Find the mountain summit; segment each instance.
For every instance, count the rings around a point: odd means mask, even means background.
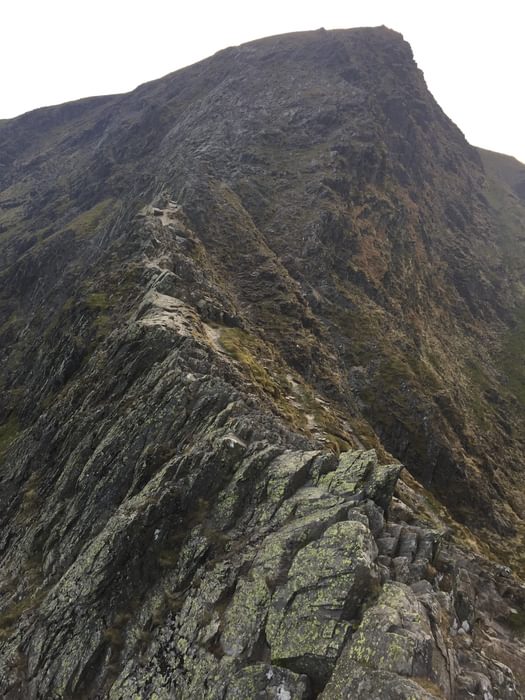
[[[0,122],[0,689],[6,698],[84,698],[180,700],[485,698],[518,699],[525,693],[525,586],[523,454],[525,439],[525,167],[513,159],[472,147],[434,101],[402,35],[383,27],[288,34],[235,47],[123,95],[85,99]]]

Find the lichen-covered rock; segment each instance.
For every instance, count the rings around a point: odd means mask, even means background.
[[[267,518],[271,518],[285,499],[292,495],[308,480],[314,459],[321,454],[318,452],[298,452],[294,453],[290,452],[282,455],[273,461],[268,471],[268,478],[266,486],[266,498]]]
[[[253,574],[251,579],[239,579],[233,598],[224,615],[221,642],[222,648],[227,655],[234,656],[244,655],[248,658],[252,657],[255,645],[261,636],[270,602],[271,595],[266,578],[257,569]]]
[[[351,452],[343,453],[335,470],[327,474],[320,476],[318,483],[332,493],[359,501],[368,498],[376,502],[381,508],[386,509],[391,499],[402,465],[379,465],[375,451],[371,450],[366,452]]]
[[[397,674],[397,676],[422,678],[431,681],[439,680],[433,678],[433,654],[437,653],[430,623],[423,607],[409,588],[399,583],[386,583],[376,603],[366,610],[362,622],[346,644],[338,660],[333,674],[322,696],[325,700],[354,697],[351,693],[365,693],[357,687],[372,687],[375,683],[377,688],[381,688],[383,682],[381,674],[373,683],[374,674],[379,673]],[[362,680],[366,675],[369,679],[368,686],[362,684]],[[358,694],[355,697],[366,697]],[[399,697],[411,697],[403,695]]]
[[[273,661],[299,672],[307,673],[317,684],[326,681],[344,643],[350,628],[349,622],[355,617],[363,600],[372,591],[377,579],[374,563],[378,551],[367,527],[355,521],[338,523],[328,528],[319,539],[307,545],[296,554],[288,573],[288,582],[274,592],[266,626],[266,635]]]

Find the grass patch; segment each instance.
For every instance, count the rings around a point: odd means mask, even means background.
[[[434,682],[427,678],[419,677],[414,677],[410,680],[412,680],[419,686],[434,697],[440,700],[444,700],[445,696],[442,689]]]
[[[523,231],[523,225],[525,214],[525,208],[522,203],[506,189],[493,179],[488,178],[485,190],[485,194],[495,216],[498,227],[498,238],[497,242],[503,255],[505,263],[513,272],[522,273],[524,268],[525,238]]]
[[[112,328],[112,319],[108,312],[112,305],[106,293],[102,292],[96,292],[87,295],[85,302],[88,308],[97,314],[97,317],[93,320],[93,325],[95,329],[97,338],[102,338],[109,334]]]
[[[18,419],[15,417],[11,417],[7,422],[0,426],[0,457],[1,459],[9,447],[21,431]]]
[[[352,449],[351,443],[340,436],[326,431],[325,435],[326,437],[327,445],[334,453],[338,455],[342,452],[348,451]]]
[[[306,383],[299,374],[284,362],[278,350],[261,339],[238,328],[221,327],[219,341],[226,353],[239,363],[244,373],[255,388],[269,398],[276,412],[294,429],[309,435],[319,435],[329,448],[338,454],[353,447],[352,439],[343,426],[348,422],[348,416],[339,415],[327,401],[321,400],[313,387]]]
[[[471,387],[469,394],[469,405],[479,426],[485,429],[489,428],[492,421],[492,413],[483,396],[484,392],[494,384],[488,377],[480,363],[473,359],[469,359],[465,366],[466,375],[470,381]]]
[[[124,640],[121,629],[117,627],[110,627],[105,630],[103,636],[104,640],[108,642],[111,647],[116,648],[121,648],[124,644]]]
[[[521,637],[525,637],[525,610],[521,610],[510,614],[507,620],[507,624],[513,631],[513,632]]]
[[[0,640],[5,639],[12,633],[14,628],[23,614],[37,607],[43,600],[45,596],[45,591],[41,591],[35,594],[27,596],[18,601],[11,604],[4,612],[0,614]]]
[[[102,221],[109,210],[115,202],[112,198],[108,198],[103,200],[90,209],[82,213],[73,219],[66,227],[73,229],[81,238],[94,232]]]
[[[279,387],[265,367],[259,361],[256,356],[257,348],[257,341],[251,336],[243,330],[236,328],[226,328],[222,330],[220,337],[220,342],[225,351],[245,368],[250,376],[253,382],[259,386],[272,397],[277,398],[280,393]]]
[[[305,427],[305,415],[291,403],[289,397],[290,387],[286,375],[285,368],[279,360],[275,351],[254,336],[238,328],[222,327],[219,341],[226,353],[239,363],[253,384],[264,394],[270,397],[278,412],[291,424],[300,429]],[[271,372],[267,368],[271,366]]]
[[[35,514],[39,507],[40,503],[40,496],[39,492],[40,482],[40,474],[37,472],[33,472],[26,481],[22,490],[21,500],[18,512],[18,516],[24,521],[28,521]]]
[[[110,316],[106,314],[102,314],[97,317],[94,323],[96,330],[96,334],[98,338],[102,338],[109,334],[112,328],[112,320]]]
[[[90,293],[86,298],[86,303],[89,308],[95,310],[102,310],[110,308],[110,303],[107,296],[104,292]]]
[[[516,316],[516,322],[514,328],[507,333],[503,341],[501,356],[501,368],[505,372],[508,382],[507,387],[523,406],[525,405],[525,308],[521,308]]]

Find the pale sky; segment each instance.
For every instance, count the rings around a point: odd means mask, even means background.
[[[0,43],[0,118],[7,118],[38,107],[93,95],[123,92],[206,57],[223,48],[273,34],[312,29],[386,25],[402,33],[411,44],[418,66],[423,70],[429,88],[446,113],[455,121],[472,144],[514,155],[525,163],[525,3],[521,0],[313,0],[261,0],[257,2],[178,0],[0,0],[2,35]]]

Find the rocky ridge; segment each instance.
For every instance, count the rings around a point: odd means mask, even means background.
[[[430,97],[406,43],[396,33],[380,28],[276,37],[232,49],[128,94],[43,110],[0,124],[1,318],[2,368],[0,531],[0,687],[5,697],[50,698],[427,698],[520,698],[525,686],[520,540],[523,494],[519,487],[523,421],[520,366],[524,215],[518,192],[484,164]],[[434,494],[401,469],[400,459]]]

